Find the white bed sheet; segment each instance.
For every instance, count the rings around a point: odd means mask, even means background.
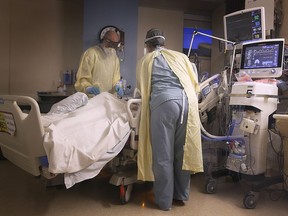
[[[66,188],[70,188],[75,184],[84,180],[95,177],[107,163],[111,160],[121,151],[129,137],[131,129],[129,125],[129,119],[126,108],[126,102],[117,98],[109,93],[102,93],[90,99],[87,105],[83,106],[72,112],[64,114],[42,116],[42,120],[45,132],[43,145],[47,155],[49,163],[49,172],[54,173],[64,173],[64,180]]]

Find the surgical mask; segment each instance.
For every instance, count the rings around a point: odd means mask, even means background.
[[[160,35],[156,35],[145,39],[144,43],[145,41],[145,43],[153,39],[162,38],[165,42],[165,37]]]

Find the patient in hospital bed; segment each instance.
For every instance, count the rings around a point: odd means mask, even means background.
[[[129,136],[130,129],[128,115],[126,109],[125,102],[118,99],[108,93],[103,93],[92,98],[88,101],[83,98],[84,105],[77,109],[68,112],[64,111],[62,115],[58,108],[53,111],[54,106],[48,114],[42,118],[45,127],[44,146],[49,162],[49,171],[52,173],[64,173],[66,187],[68,188],[81,180],[94,177],[99,173],[103,166],[118,154],[125,144]],[[50,122],[48,126],[46,122]]]
[[[13,136],[0,132],[0,144],[5,156],[13,154],[23,155],[27,150],[17,150],[17,146],[24,145],[42,145],[45,150],[47,158],[49,164],[48,171],[54,174],[64,174],[64,180],[66,188],[70,188],[76,183],[95,177],[108,162],[118,155],[123,148],[130,134],[131,130],[129,123],[129,117],[127,113],[126,101],[118,99],[114,95],[104,92],[88,100],[85,94],[81,93],[77,93],[54,105],[46,115],[41,115],[41,123],[44,129],[43,143],[36,144],[29,142],[25,143],[23,138],[20,143],[15,143],[15,149],[13,149],[14,141],[10,143],[9,139],[13,139]],[[16,124],[15,136],[19,135],[23,133]],[[29,114],[25,115],[20,112],[21,119],[28,119]],[[27,126],[21,127],[28,131],[31,127]],[[17,119],[18,113],[11,114]],[[31,155],[40,156],[37,152]],[[21,125],[25,123],[25,121],[21,121]]]

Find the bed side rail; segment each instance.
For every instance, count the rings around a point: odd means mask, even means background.
[[[4,157],[19,167],[36,176],[40,175],[39,166],[40,166],[39,157],[46,155],[43,146],[44,129],[41,122],[41,116],[39,107],[35,99],[27,96],[5,95],[0,95],[0,146]],[[23,110],[23,106],[28,109]]]
[[[128,100],[126,105],[127,107],[127,111],[129,116],[130,122],[130,126],[132,129],[131,134],[130,147],[135,150],[138,149],[138,137],[139,131],[138,133],[140,117],[141,109],[141,99],[137,99],[133,98]]]

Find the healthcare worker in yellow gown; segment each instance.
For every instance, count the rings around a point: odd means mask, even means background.
[[[145,42],[148,52],[137,64],[137,86],[140,90],[142,99],[141,116],[139,131],[138,154],[138,179],[145,181],[154,181],[153,187],[155,202],[161,210],[170,210],[173,204],[185,204],[189,197],[190,189],[190,178],[192,173],[203,172],[202,149],[201,143],[200,122],[198,111],[198,100],[196,95],[199,90],[196,75],[187,56],[179,52],[166,49],[164,47],[165,38],[162,31],[158,29],[150,29],[147,33]]]
[[[120,62],[115,50],[119,43],[119,37],[116,32],[111,30],[106,32],[100,44],[89,48],[84,52],[81,58],[79,68],[77,72],[76,79],[75,88],[77,91],[86,93],[91,96],[97,95],[102,92],[107,92],[114,93],[117,86],[117,94],[122,97],[123,95],[123,89],[118,89],[120,88],[116,85],[120,78]]]

